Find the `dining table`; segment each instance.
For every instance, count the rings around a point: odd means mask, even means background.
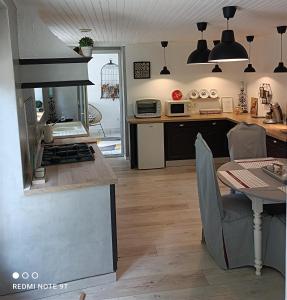
[[[263,205],[266,205],[278,203],[286,203],[286,185],[282,182],[266,173],[262,168],[269,165],[278,164],[287,165],[287,159],[267,157],[269,158],[240,159],[228,162],[219,167],[217,171],[217,175],[220,181],[227,186],[234,192],[239,192],[244,194],[251,200],[252,205],[254,225],[253,229],[254,235],[254,266],[256,270],[256,275],[261,275],[262,263],[262,221]]]

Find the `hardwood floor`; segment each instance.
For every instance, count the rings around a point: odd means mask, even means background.
[[[263,268],[263,276],[256,277],[253,268],[243,268],[225,271],[218,268],[201,243],[201,224],[197,193],[196,178],[194,167],[173,167],[157,170],[138,171],[129,169],[128,162],[122,159],[109,159],[119,179],[116,192],[119,258],[119,262],[117,275],[118,279],[114,284],[91,287],[84,290],[87,295],[85,300],[107,299],[130,300],[134,299],[143,300],[161,299],[174,300],[242,300],[268,300],[284,300],[284,279],[277,271],[267,268]],[[47,298],[51,300],[78,300],[81,290]],[[221,187],[227,192],[227,188]]]

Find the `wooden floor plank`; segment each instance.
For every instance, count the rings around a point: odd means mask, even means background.
[[[116,189],[119,259],[117,275],[118,279],[116,283],[87,288],[83,291],[87,294],[86,300],[102,300],[106,299],[121,300],[235,300],[284,300],[284,278],[276,271],[269,268],[263,268],[262,277],[255,276],[253,268],[241,268],[227,271],[219,269],[201,242],[201,222],[197,191],[196,176],[194,166],[176,167],[171,167],[163,169],[142,171],[130,169],[127,161],[123,159],[109,159],[119,179]],[[47,300],[78,300],[81,290],[47,298]],[[220,184],[221,189],[225,194],[229,189]]]

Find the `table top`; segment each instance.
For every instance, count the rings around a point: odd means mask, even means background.
[[[287,194],[278,188],[284,186],[283,183],[275,179],[266,173],[260,168],[252,169],[247,170],[264,182],[269,185],[265,187],[247,188],[238,188],[231,183],[226,177],[222,175],[220,171],[222,171],[245,170],[240,164],[235,161],[230,162],[226,163],[220,167],[217,171],[217,175],[220,180],[227,186],[237,191],[241,192],[247,196],[250,197],[262,199],[266,204],[275,202],[278,203],[286,202]],[[287,164],[287,159],[281,159],[276,159],[284,164]]]

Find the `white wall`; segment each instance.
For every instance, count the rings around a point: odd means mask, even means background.
[[[163,52],[160,42],[154,43],[130,45],[126,47],[127,92],[128,100],[128,114],[133,114],[132,105],[137,98],[146,97],[154,97],[164,100],[171,99],[171,92],[175,89],[180,89],[186,96],[191,89],[210,89],[214,88],[218,90],[220,96],[232,96],[236,105],[238,102],[238,95],[240,91],[240,81],[244,81],[247,87],[248,97],[257,97],[260,83],[270,83],[274,96],[273,100],[278,102],[284,106],[287,101],[285,94],[285,87],[287,83],[287,78],[286,74],[274,74],[273,71],[279,60],[280,38],[275,29],[274,35],[266,38],[255,38],[253,43],[252,62],[255,67],[257,72],[253,74],[244,73],[243,70],[247,66],[247,62],[226,63],[220,63],[223,73],[210,73],[214,65],[196,65],[192,66],[186,64],[187,58],[190,53],[196,46],[196,42],[170,42],[166,49],[167,61],[167,65],[172,75],[158,75],[163,65]],[[151,61],[151,79],[133,79],[133,61]],[[284,41],[285,50],[287,48],[287,37]],[[247,48],[247,43],[241,41]],[[209,41],[210,49],[212,44]],[[286,54],[282,57],[286,58]]]
[[[111,58],[113,63],[119,64],[118,59],[118,53],[102,53],[100,54],[94,54],[93,57],[94,57],[89,63],[88,65],[89,79],[96,85],[92,86],[88,86],[88,102],[91,104],[96,106],[101,112],[103,116],[102,123],[105,131],[112,133],[120,133],[120,104],[119,99],[101,99],[101,69]]]

